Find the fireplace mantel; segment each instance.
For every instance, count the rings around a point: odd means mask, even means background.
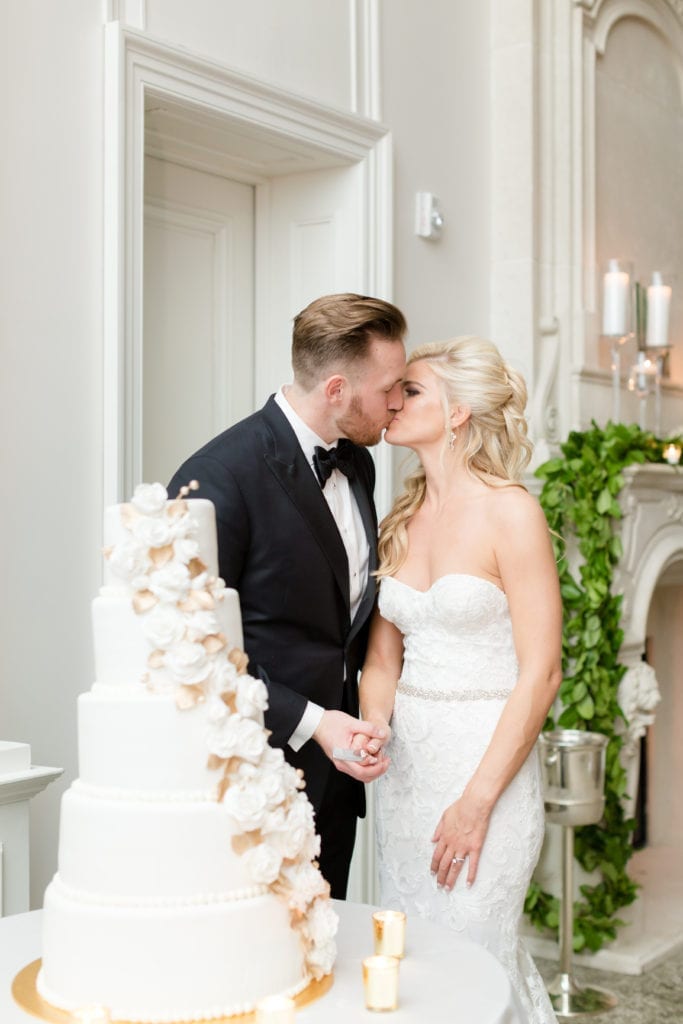
[[[623,555],[614,575],[613,592],[623,594],[622,617],[624,639],[620,658],[625,665],[634,666],[640,662],[645,649],[647,618],[654,591],[658,584],[683,582],[683,467],[660,464],[631,465],[623,473],[625,483],[619,498],[624,517],[617,525],[623,548]]]

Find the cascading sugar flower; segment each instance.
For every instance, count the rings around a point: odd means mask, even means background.
[[[303,792],[302,774],[287,763],[281,750],[269,747],[263,721],[268,695],[264,683],[246,673],[247,659],[221,632],[215,609],[223,598],[224,580],[210,576],[201,558],[196,526],[184,497],[199,486],[193,481],[170,503],[162,484],[140,485],[121,515],[127,535],[108,552],[110,569],[136,591],[133,603],[150,646],[150,669],[163,669],[163,676],[170,679],[181,714],[203,706],[210,767],[224,772],[216,791],[225,811],[239,830],[233,841],[254,884],[270,886],[293,914],[293,925],[300,933],[308,975],[318,979],[331,971],[336,953],[334,939],[338,920],[329,903],[329,887],[312,861],[319,855],[320,841],[315,832],[312,807]],[[154,682],[156,692],[165,692],[165,686]]]
[[[282,855],[267,842],[262,842],[246,851],[243,856],[251,876],[255,883],[260,884],[271,885],[279,876],[282,863]]]
[[[187,567],[181,563],[171,562],[150,573],[146,582],[149,589],[160,601],[176,604],[185,598],[190,588],[191,581],[189,572]]]
[[[157,605],[146,617],[144,623],[145,635],[155,649],[166,650],[180,642],[184,637],[186,630],[185,616],[175,607],[166,605]]]
[[[165,665],[173,675],[175,679],[184,685],[201,683],[207,676],[211,667],[209,655],[202,644],[182,640],[169,648],[165,655]]]
[[[236,701],[237,712],[245,717],[255,718],[268,707],[268,697],[266,685],[260,680],[246,675],[237,690]]]
[[[147,484],[142,483],[136,487],[131,502],[134,508],[143,516],[155,516],[161,513],[165,509],[168,496],[167,492],[164,486],[159,483]]]

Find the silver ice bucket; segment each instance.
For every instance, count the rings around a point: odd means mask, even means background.
[[[557,730],[540,734],[539,740],[546,815],[550,822],[571,827],[597,823],[601,819],[604,809],[604,787],[606,748],[609,738],[602,734],[577,730]]]

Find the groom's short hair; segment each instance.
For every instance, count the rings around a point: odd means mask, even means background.
[[[292,366],[297,383],[309,390],[328,373],[348,367],[352,363],[365,358],[371,340],[378,337],[388,341],[401,341],[407,329],[405,318],[396,306],[381,299],[350,293],[341,293],[321,297],[312,302],[294,318],[292,346]]]

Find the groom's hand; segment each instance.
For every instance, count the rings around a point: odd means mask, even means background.
[[[385,738],[385,733],[382,727],[354,718],[342,711],[324,711],[320,722],[312,737],[318,743],[336,768],[363,782],[370,782],[384,773],[389,765],[388,759],[382,756],[367,755],[364,761],[360,762],[339,760],[333,757],[334,748],[350,749],[354,744],[354,737],[358,745],[358,734],[361,734],[369,740],[380,741],[380,747]]]

